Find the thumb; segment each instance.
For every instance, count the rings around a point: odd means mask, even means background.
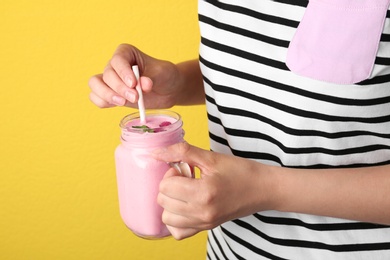
[[[182,142],[160,149],[158,149],[152,152],[152,156],[154,159],[169,162],[185,162],[192,166],[203,169],[202,168],[208,164],[208,160],[213,157],[209,154],[213,152],[211,152],[191,145],[186,142]]]
[[[140,79],[140,85],[142,86],[142,90],[145,92],[151,92],[153,86],[153,82],[149,77],[141,76]]]

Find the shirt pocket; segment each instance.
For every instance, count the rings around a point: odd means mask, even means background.
[[[332,83],[343,84],[353,84],[364,80],[370,77],[374,64],[390,0],[310,0],[304,15],[289,46],[286,59],[286,63],[289,69],[296,74],[314,79]]]

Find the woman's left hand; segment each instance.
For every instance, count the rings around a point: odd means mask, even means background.
[[[159,160],[170,162],[184,161],[199,169],[201,174],[199,179],[185,178],[172,168],[168,171],[160,184],[160,191],[158,197],[158,202],[164,209],[163,220],[174,238],[179,240],[192,236],[201,231],[211,229],[229,220],[245,216],[261,210],[271,209],[272,201],[268,198],[273,198],[277,190],[273,184],[273,178],[266,173],[266,166],[254,161],[233,156],[208,151],[195,147],[183,142],[155,152],[154,157]]]

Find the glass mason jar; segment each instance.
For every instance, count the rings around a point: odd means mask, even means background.
[[[169,163],[153,159],[149,154],[155,149],[168,146],[176,143],[184,141],[184,132],[182,128],[183,123],[179,114],[168,110],[146,110],[146,123],[140,124],[140,116],[138,112],[126,116],[120,121],[121,133],[121,144],[115,149],[115,159],[120,212],[121,217],[126,225],[132,232],[138,236],[149,239],[156,239],[170,236],[170,232],[162,221],[162,216],[163,208],[157,204],[157,197],[159,190],[159,184],[163,177],[170,167],[174,167],[181,173],[189,177],[194,177],[193,169],[185,163]]]

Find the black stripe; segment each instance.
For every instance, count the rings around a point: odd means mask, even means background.
[[[279,260],[286,260],[286,259],[276,256],[263,250],[259,248],[254,246],[253,244],[242,239],[230,232],[222,226],[221,225],[221,229],[224,234],[225,234],[231,239],[245,247],[257,254],[270,259]],[[233,254],[239,259],[245,259],[241,257],[236,253],[236,252],[232,251]]]
[[[383,42],[390,42],[390,34],[384,34],[384,32],[381,36],[380,41]]]
[[[250,224],[239,219],[231,221],[243,228],[252,232],[258,236],[271,243],[277,245],[287,246],[294,247],[309,248],[327,250],[335,252],[348,252],[371,251],[386,250],[390,250],[390,242],[374,243],[365,243],[345,244],[333,245],[320,242],[308,241],[304,240],[286,239],[275,238],[267,235],[262,232]]]
[[[250,131],[228,128],[224,128],[228,135],[237,137],[252,138],[255,140],[264,140],[269,142],[273,144],[283,151],[284,154],[301,154],[303,155],[319,153],[320,154],[324,154],[334,156],[350,155],[355,154],[367,153],[380,150],[390,150],[390,146],[386,145],[377,144],[375,145],[359,146],[351,148],[341,149],[336,150],[320,147],[310,147],[294,148],[285,146],[281,142],[270,136],[260,132]]]
[[[388,83],[388,85],[383,87],[390,87],[389,85],[390,83],[390,74],[385,74],[387,75],[380,75],[375,77],[371,79],[364,80],[364,81],[357,83],[357,85],[362,85],[362,86],[366,85],[370,85],[379,84]]]
[[[226,134],[230,136],[249,138],[253,138],[254,141],[259,140],[264,140],[275,145],[285,154],[293,155],[302,154],[324,154],[334,156],[349,155],[356,154],[367,153],[380,150],[390,150],[390,146],[377,144],[378,145],[370,145],[350,148],[342,149],[337,150],[320,147],[310,147],[294,148],[285,146],[281,142],[270,136],[259,132],[241,130],[228,128],[224,127]],[[215,134],[213,140],[215,140]]]
[[[261,153],[257,152],[258,153],[253,153],[242,151],[237,150],[230,147],[226,140],[222,139],[211,133],[209,133],[209,136],[210,140],[214,141],[223,145],[230,149],[232,154],[236,156],[249,159],[262,160],[272,161],[279,164],[279,165],[284,166],[280,159],[276,156],[272,154],[265,153]],[[212,148],[211,151],[213,151]]]
[[[377,57],[375,61],[375,64],[379,65],[390,66],[390,58],[388,57]]]
[[[262,214],[255,213],[253,216],[259,220],[264,223],[276,225],[297,226],[303,227],[311,230],[322,231],[356,230],[375,229],[381,229],[385,228],[390,230],[390,226],[383,225],[371,223],[359,222],[332,223],[306,223],[299,219],[291,218],[272,217],[266,216],[260,215]]]
[[[262,160],[272,161],[277,163],[280,165],[284,166],[281,160],[276,156],[272,154],[256,152],[252,152],[242,151],[231,148],[226,140],[222,138],[217,136],[210,132],[209,135],[210,139],[223,145],[230,149],[232,154],[239,157],[251,159]]]
[[[228,259],[225,254],[219,241],[215,235],[213,230],[211,230],[210,229],[209,234],[211,233],[211,234],[213,238],[213,239],[217,245],[217,246],[219,250],[222,254],[224,258],[224,259]],[[216,258],[219,259],[215,251],[210,242],[209,241],[209,246],[211,247]]]
[[[292,20],[276,16],[266,14],[257,12],[251,9],[246,8],[241,6],[234,5],[223,3],[219,1],[211,0],[207,0],[204,2],[207,2],[223,10],[241,14],[255,18],[260,20],[287,26],[295,28],[297,28],[297,27],[299,23],[300,22]],[[302,0],[306,2],[308,1],[306,0]]]
[[[316,130],[295,129],[286,126],[271,119],[267,117],[262,116],[261,114],[235,108],[230,108],[221,106],[212,101],[209,97],[206,96],[206,100],[211,103],[212,103],[217,107],[219,111],[225,114],[241,116],[246,117],[260,121],[266,123],[271,126],[278,129],[287,134],[301,137],[303,136],[307,136],[322,137],[330,139],[336,139],[349,137],[368,136],[373,136],[381,138],[390,139],[390,134],[380,133],[368,131],[356,130],[352,131],[336,132],[335,133]],[[222,125],[222,122],[218,119],[209,115],[209,120],[215,123]]]
[[[265,64],[265,65],[283,70],[289,70],[285,63],[275,60],[271,59],[261,56],[232,47],[219,43],[215,42],[203,37],[201,37],[201,43],[204,45],[216,50],[231,54],[242,58],[256,62],[260,64]]]
[[[220,137],[213,134],[214,133],[209,132],[209,137],[214,141],[223,145],[230,147],[227,141],[227,140],[224,139]]]
[[[207,239],[209,246],[211,249],[214,256],[214,259],[220,260],[219,259],[215,251],[210,242],[209,236]],[[209,255],[210,250],[207,250],[207,251]]]
[[[236,257],[238,259],[245,259],[243,258],[239,255],[234,252],[229,244],[225,241],[225,245],[229,248],[229,252],[233,253]],[[213,230],[210,231],[213,233],[213,236],[216,242],[219,244],[219,243],[215,235]],[[223,250],[220,251],[222,252],[224,257],[226,258],[224,259],[228,259],[229,258],[225,255]]]
[[[272,1],[277,2],[285,4],[294,5],[303,7],[307,7],[309,1],[307,0],[274,0]]]
[[[199,21],[213,26],[222,30],[228,31],[236,34],[244,36],[277,46],[284,47],[288,47],[289,42],[283,40],[277,39],[267,36],[251,31],[238,27],[233,26],[228,24],[222,23],[211,18],[199,14]]]
[[[271,87],[276,89],[281,90],[299,95],[305,97],[317,100],[341,105],[358,106],[369,106],[390,103],[390,96],[380,98],[368,99],[350,99],[315,93],[284,84],[266,79],[258,76],[243,72],[224,67],[216,64],[204,59],[201,55],[199,58],[200,62],[205,66],[211,69],[224,73],[228,75],[233,76],[251,81]],[[220,85],[214,84],[209,81],[211,86],[223,88],[223,90],[227,89],[232,93],[236,94],[237,89],[234,90]],[[257,97],[246,92],[245,95]],[[387,116],[384,122],[389,120]],[[382,119],[378,121],[381,122]]]

